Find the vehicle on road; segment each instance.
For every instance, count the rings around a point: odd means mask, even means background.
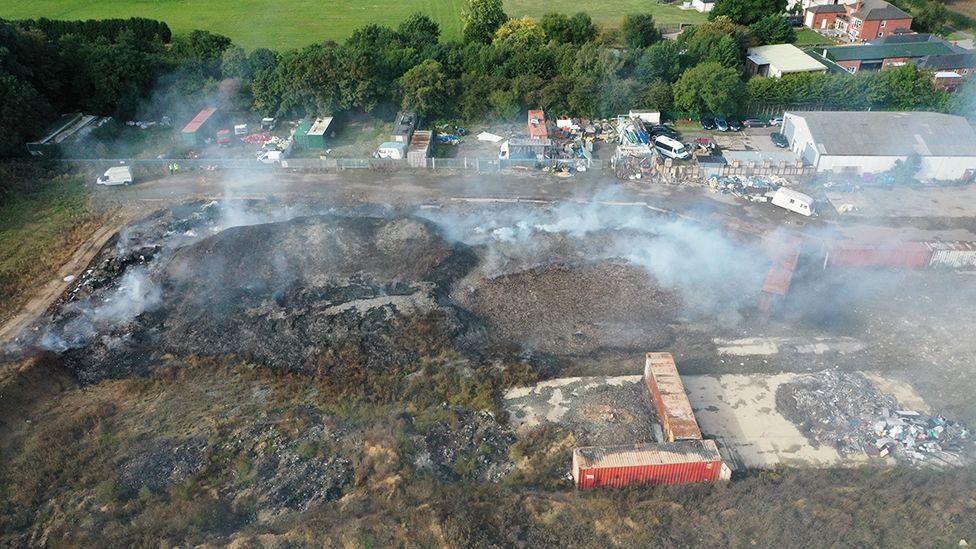
[[[721,132],[725,132],[729,131],[729,127],[728,120],[723,116],[719,116],[714,119],[715,123],[715,128]]]
[[[716,127],[715,123],[715,119],[711,117],[701,117],[699,122],[703,130],[714,130]]]
[[[133,181],[132,171],[130,166],[117,166],[108,169],[103,175],[97,178],[96,184],[109,186],[122,185],[130,185]]]
[[[654,146],[662,155],[673,159],[684,160],[690,159],[691,155],[686,146],[680,142],[667,136],[662,135],[654,138]]]
[[[741,122],[737,119],[733,118],[728,118],[728,126],[731,131],[735,131],[737,132],[742,130],[742,126]]]
[[[769,125],[767,121],[759,118],[747,118],[742,123],[744,127],[751,128],[757,128],[766,127]]]
[[[773,143],[776,147],[783,148],[789,148],[789,143],[788,138],[782,133],[777,132],[770,134],[770,138]]]

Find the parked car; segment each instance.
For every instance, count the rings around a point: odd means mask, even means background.
[[[715,126],[718,131],[725,132],[729,131],[729,127],[728,120],[723,116],[719,116],[715,118]]]
[[[748,118],[743,121],[743,126],[750,128],[757,128],[764,127],[768,126],[768,122],[762,119],[758,118]]]
[[[742,130],[742,126],[741,122],[737,119],[733,118],[728,118],[728,127],[731,131],[735,131],[737,132]]]
[[[700,117],[700,124],[703,130],[712,130],[716,127],[715,123],[715,119],[710,117]]]
[[[771,140],[776,147],[783,148],[789,148],[789,142],[786,136],[781,133],[778,132],[770,134]]]
[[[781,117],[774,117],[769,120],[769,125],[772,126],[781,126],[783,122],[783,118]]]
[[[679,139],[680,133],[672,127],[661,124],[657,125],[651,126],[648,130],[652,137],[665,136],[674,139]]]

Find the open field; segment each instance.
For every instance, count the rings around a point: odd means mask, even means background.
[[[394,26],[410,14],[418,11],[428,14],[441,25],[443,37],[450,39],[458,37],[461,30],[460,16],[464,4],[463,0],[381,0],[370,2],[347,0],[325,3],[308,0],[296,0],[288,3],[286,10],[282,4],[263,0],[169,0],[164,2],[113,0],[34,0],[26,2],[13,2],[0,4],[0,18],[16,19],[45,17],[55,19],[121,18],[139,16],[167,21],[175,33],[203,29],[226,35],[245,48],[266,47],[276,49],[299,47],[327,39],[340,40],[349,36],[354,29],[370,23]],[[705,16],[694,11],[685,11],[646,0],[569,1],[533,2],[529,0],[509,0],[504,3],[509,14],[514,16],[529,15],[538,17],[549,11],[572,13],[586,10],[600,25],[617,26],[623,15],[631,12],[650,11],[659,23],[666,25],[704,21]]]

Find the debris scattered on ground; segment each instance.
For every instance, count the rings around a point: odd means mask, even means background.
[[[444,411],[452,416],[451,421],[439,421],[425,427],[422,433],[414,437],[418,449],[415,455],[414,462],[417,467],[431,470],[439,477],[446,480],[466,479],[498,482],[510,472],[513,466],[508,457],[509,446],[517,440],[513,432],[498,423],[491,413],[485,411],[473,412],[464,408],[444,406]]]
[[[580,445],[615,445],[624,442],[643,443],[660,442],[663,436],[642,376],[635,376],[563,378],[545,381],[529,386],[510,389],[505,396],[505,407],[516,428],[529,430],[548,425],[558,425],[571,432]]]
[[[867,378],[860,374],[826,370],[795,382],[781,385],[776,394],[777,408],[813,442],[833,446],[843,455],[864,454],[895,459],[915,464],[924,463],[934,465],[963,465],[965,449],[970,443],[969,431],[961,425],[938,415],[930,416],[916,411],[902,409],[895,397],[881,393]]]
[[[755,202],[767,202],[770,198],[766,195],[778,189],[779,187],[787,185],[788,181],[779,176],[763,177],[750,177],[734,175],[721,177],[713,177],[708,180],[709,187],[715,191],[732,195],[744,200]]]

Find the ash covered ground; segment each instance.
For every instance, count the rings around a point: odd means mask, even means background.
[[[474,217],[447,211],[353,213],[252,201],[195,203],[167,210],[128,228],[94,262],[52,312],[22,343],[57,351],[84,382],[147,373],[163,356],[235,356],[285,371],[337,375],[336,364],[353,358],[364,365],[365,372],[382,371],[392,363],[416,362],[428,348],[447,346],[482,361],[500,348],[538,357],[574,357],[665,348],[674,341],[673,325],[688,314],[738,315],[752,300],[740,287],[757,288],[767,263],[761,252],[686,223],[657,217],[645,211],[614,211],[590,206],[548,210],[508,208]]]

